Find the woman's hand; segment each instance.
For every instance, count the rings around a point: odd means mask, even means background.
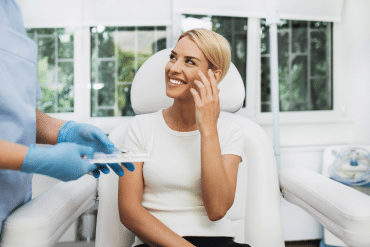
[[[193,88],[190,89],[195,101],[196,109],[196,117],[198,128],[201,134],[209,134],[215,131],[217,132],[217,123],[220,112],[219,91],[214,73],[209,68],[208,73],[210,80],[205,76],[203,72],[199,70],[199,75],[202,81],[194,80],[194,83],[199,87],[199,93]]]

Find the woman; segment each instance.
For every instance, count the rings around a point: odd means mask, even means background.
[[[171,52],[168,64],[165,69],[166,81],[166,94],[175,100],[172,106],[154,113],[137,116],[131,122],[125,137],[124,151],[149,151],[152,158],[150,162],[134,163],[136,172],[128,174],[119,180],[119,209],[121,222],[136,235],[134,246],[247,246],[249,245],[234,243],[230,222],[225,215],[233,204],[236,188],[238,167],[243,155],[243,139],[242,132],[236,124],[219,119],[220,109],[217,84],[226,74],[230,65],[230,47],[226,39],[214,32],[201,29],[187,31],[179,37],[177,44]]]

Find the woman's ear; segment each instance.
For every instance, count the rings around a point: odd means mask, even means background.
[[[219,83],[220,80],[222,76],[222,72],[219,68],[218,70],[213,70],[214,75],[217,83]]]

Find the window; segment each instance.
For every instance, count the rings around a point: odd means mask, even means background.
[[[74,112],[74,39],[73,30],[61,28],[34,28],[32,29],[27,29],[28,36],[35,41],[38,46],[38,80],[42,91],[43,97],[38,101],[37,106],[38,109],[46,113],[57,113]]]
[[[284,20],[278,27],[278,48],[280,107],[280,111],[298,111],[329,110],[333,110],[333,92],[332,87],[333,81],[332,70],[332,23],[315,21],[298,21]],[[261,112],[267,112],[271,111],[270,88],[270,80],[269,76],[270,72],[269,27],[265,25],[265,20],[261,20],[260,35],[261,33]]]
[[[231,46],[232,63],[236,66],[243,79],[244,84],[246,87],[246,72],[247,50],[246,46],[247,42],[247,31],[248,27],[247,22],[247,18],[230,17],[220,16],[198,15],[183,14],[183,30],[185,26],[189,26],[185,23],[187,18],[190,22],[192,18],[204,20],[202,21],[206,22],[210,22],[211,29],[226,38],[229,42]]]
[[[131,107],[130,96],[131,84],[136,72],[147,59],[156,52],[166,48],[166,27],[161,26],[141,27],[112,27],[99,26],[91,28],[91,100],[91,117],[98,117],[123,116],[133,116],[134,112]]]
[[[73,118],[87,119],[91,117],[110,117],[131,116],[135,115],[131,107],[130,96],[131,84],[136,72],[147,58],[156,52],[165,48],[173,31],[169,32],[166,26],[95,26],[79,28],[35,28],[27,29],[28,34],[39,46],[38,63],[38,78],[44,97],[38,101],[38,109],[46,113],[74,113]],[[280,98],[280,111],[316,111],[333,109],[333,87],[332,36],[333,24],[329,22],[284,20],[278,28],[279,54]],[[252,78],[261,76],[261,102],[256,97],[252,86],[248,97],[251,108],[244,108],[243,114],[249,114],[253,117],[253,109],[260,109],[253,106],[254,102],[261,105],[261,113],[271,111],[270,102],[269,35],[265,20],[253,18],[248,22],[248,18],[210,15],[186,14],[178,14],[184,30],[184,20],[192,19],[204,22],[206,27],[215,31],[225,37],[231,45],[232,51],[232,61],[239,71],[246,85],[247,71],[247,31],[261,35],[260,42],[251,42],[251,47],[259,47],[261,56],[261,74],[258,67],[248,72]],[[85,44],[90,42],[90,48],[74,47],[77,37]],[[86,67],[76,66],[90,59],[91,64]],[[75,101],[75,94],[79,95],[79,102]],[[180,30],[181,26],[171,28]],[[90,76],[84,73],[90,70]],[[80,61],[75,66],[75,61]]]

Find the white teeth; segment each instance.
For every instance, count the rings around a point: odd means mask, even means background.
[[[184,83],[181,82],[176,80],[170,79],[170,82],[174,84],[178,84],[179,85]]]

